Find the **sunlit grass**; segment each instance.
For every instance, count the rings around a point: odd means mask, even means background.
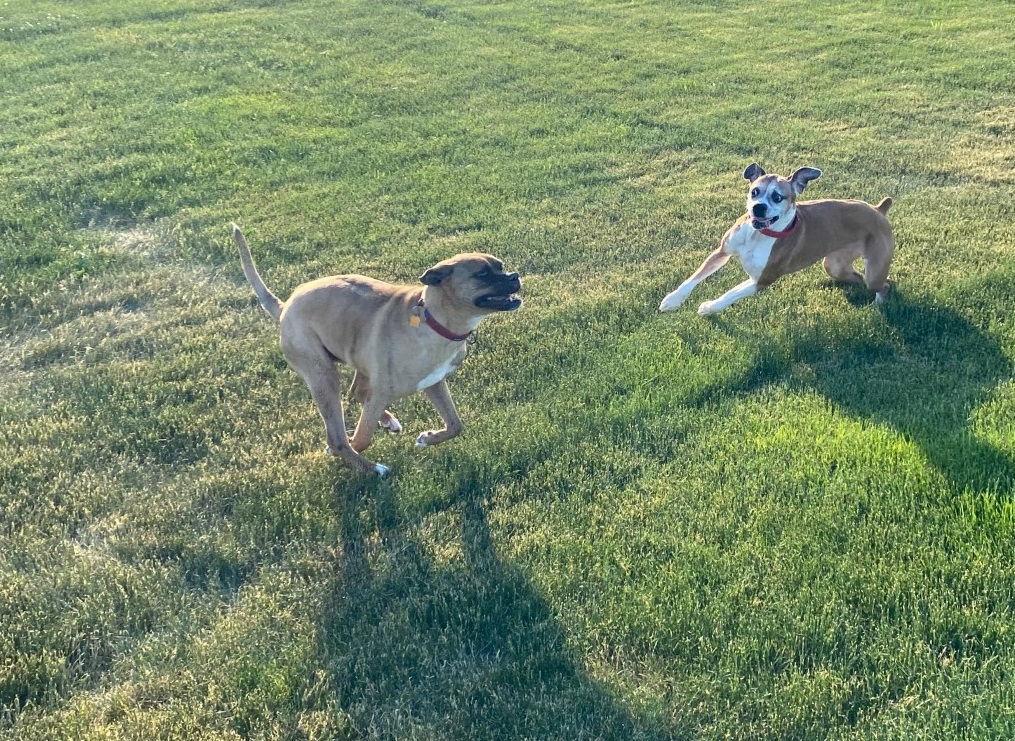
[[[894,3],[345,2],[13,2],[0,6],[0,325],[0,735],[16,738],[1005,738],[1015,735],[1015,565],[1015,401],[1012,287],[1015,280],[1013,28],[1004,4],[977,0]],[[396,405],[407,434],[379,438],[369,454],[396,471],[388,482],[358,480],[323,454],[323,430],[304,386],[284,364],[273,328],[242,279],[227,225],[242,223],[266,282],[282,296],[308,277],[351,271],[406,282],[451,253],[483,248],[524,274],[526,307],[484,325],[473,353],[451,383],[467,432],[449,445],[418,452],[410,443],[436,416],[421,398]],[[689,309],[660,317],[654,307],[697,264],[743,207],[742,167],[755,159],[774,172],[809,163],[825,170],[813,197],[894,198],[896,295],[882,311],[812,268],[708,321]],[[694,294],[709,299],[743,278],[732,265]]]

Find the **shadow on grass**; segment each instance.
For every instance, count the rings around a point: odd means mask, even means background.
[[[336,484],[336,515],[341,525],[342,554],[336,566],[336,593],[324,617],[325,661],[338,702],[360,734],[385,737],[479,738],[658,738],[661,734],[646,729],[580,666],[551,610],[522,574],[499,558],[482,500],[487,489],[482,470],[457,473],[458,487],[431,513],[452,522],[460,517],[460,551],[452,547],[446,562],[437,556],[441,549],[424,543],[423,523],[401,523],[389,484],[366,484],[350,491],[347,478]]]
[[[1015,463],[1006,453],[977,437],[971,429],[971,414],[989,398],[999,384],[1011,379],[1012,365],[997,342],[956,312],[940,306],[905,302],[898,294],[881,309],[889,332],[852,339],[844,345],[815,335],[794,342],[788,358],[762,349],[758,361],[733,384],[707,389],[698,397],[699,403],[752,392],[776,383],[794,390],[819,392],[848,416],[891,426],[920,448],[930,462],[956,490],[1010,492],[1015,484]],[[718,324],[725,331],[734,331],[729,325]]]

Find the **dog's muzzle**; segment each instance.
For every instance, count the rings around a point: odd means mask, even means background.
[[[750,210],[751,224],[754,229],[759,230],[769,227],[779,218],[779,213],[766,218],[767,206],[763,203],[755,203]]]
[[[498,278],[493,292],[479,297],[474,300],[474,305],[480,308],[498,311],[509,311],[517,309],[522,305],[522,301],[515,293],[521,289],[521,284],[518,273],[510,273]]]
[[[761,218],[757,216],[753,216],[751,219],[751,224],[754,229],[757,230],[768,228],[778,220],[780,214],[776,214],[768,218]]]

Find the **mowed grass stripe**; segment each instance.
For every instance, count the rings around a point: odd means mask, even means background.
[[[18,738],[182,737],[437,738],[1007,737],[1011,735],[1013,459],[1012,198],[1013,68],[1004,5],[969,1],[900,4],[420,3],[12,3],[0,13],[5,104],[1,109],[0,292],[7,373],[0,381],[2,733]],[[282,295],[307,277],[351,270],[409,282],[431,263],[458,250],[488,249],[526,275],[527,307],[484,326],[476,351],[452,383],[468,432],[449,446],[417,453],[406,438],[381,438],[370,454],[397,469],[391,482],[358,482],[323,457],[319,419],[240,276],[226,224],[240,220],[268,283]],[[813,197],[895,197],[898,295],[883,312],[807,270],[714,320],[654,313],[659,298],[696,265],[742,207],[741,168],[754,158],[775,171],[810,162],[825,169]],[[421,399],[397,405],[410,437],[436,420]],[[698,290],[703,301],[741,280],[733,266]]]

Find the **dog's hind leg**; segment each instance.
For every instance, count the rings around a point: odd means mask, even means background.
[[[462,431],[462,424],[457,412],[456,408],[446,381],[442,380],[436,384],[426,388],[424,392],[436,409],[444,422],[445,426],[442,430],[425,431],[416,438],[416,447],[425,447],[435,445],[457,436]]]
[[[894,249],[890,236],[874,236],[869,241],[865,255],[864,281],[869,290],[875,291],[875,303],[881,304],[886,300],[891,287],[888,275]]]
[[[369,395],[370,388],[369,379],[359,371],[355,371],[349,393],[352,397],[357,399],[361,404],[365,403]],[[393,433],[398,433],[402,431],[402,427],[398,419],[389,410],[385,409],[382,414],[378,424]]]
[[[823,261],[823,267],[829,276],[838,281],[860,284],[864,282],[863,277],[854,269],[854,262],[861,255],[851,247],[833,252],[825,257]]]

